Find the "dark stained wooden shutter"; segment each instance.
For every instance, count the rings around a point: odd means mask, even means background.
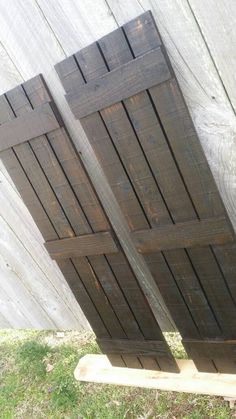
[[[65,129],[61,118],[41,76],[37,76],[3,95],[0,98],[0,156],[46,241],[46,247],[51,255],[55,259],[97,336],[98,344],[108,356],[113,365],[178,372],[178,368],[146,299],[129,264],[116,239],[96,194],[90,182],[78,155]]]
[[[236,373],[236,356],[234,352],[236,335],[236,246],[232,229],[173,71],[151,13],[147,12],[55,66],[66,92],[66,98],[74,114],[80,121],[101,163],[131,230],[131,234],[138,250],[144,254],[147,263],[182,336],[184,346],[200,371]]]

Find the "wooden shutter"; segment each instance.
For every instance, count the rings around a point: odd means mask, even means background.
[[[66,98],[76,118],[79,118],[96,153],[130,227],[132,237],[139,251],[144,254],[147,263],[182,336],[184,346],[200,371],[236,372],[235,340],[236,336],[236,248],[233,232],[179,87],[151,13],[147,12],[55,66],[66,92]]]
[[[51,256],[55,259],[97,336],[97,341],[101,348],[108,356],[113,365],[163,370],[177,372],[178,368],[164,339],[147,301],[127,260],[118,243],[77,153],[63,125],[61,118],[41,76],[37,76],[3,95],[0,98],[0,156],[46,241],[45,245]]]

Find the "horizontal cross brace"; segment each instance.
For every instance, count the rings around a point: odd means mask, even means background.
[[[67,258],[80,257],[92,255],[97,255],[110,253],[114,253],[118,252],[117,246],[110,232],[104,232],[100,233],[96,233],[92,234],[84,235],[77,237],[62,239],[46,242],[45,246],[49,253],[52,259],[63,259]]]
[[[0,126],[0,151],[4,150],[30,140],[39,136],[45,134],[58,128],[62,125],[60,118],[57,117],[53,108],[51,104],[47,103],[40,106],[35,109],[5,123]]]
[[[182,248],[187,248],[212,244],[219,245],[234,241],[234,234],[226,218],[224,217],[216,217],[214,218],[198,221],[200,220],[169,225],[148,230],[143,230],[132,232],[131,236],[138,251],[143,254],[155,252],[163,250]]]
[[[168,356],[168,348],[164,341],[150,340],[146,340],[112,339],[97,339],[97,343],[102,351],[107,354],[123,354],[141,356],[166,357]]]
[[[77,119],[84,117],[88,115],[134,95],[142,91],[167,80],[171,77],[165,58],[160,48],[157,48],[107,73],[100,77],[90,81],[83,85],[78,86],[65,96],[73,112]]]
[[[223,341],[203,341],[187,340],[183,339],[182,342],[189,356],[191,356],[193,359],[197,357],[206,358],[213,358],[211,359],[219,358],[232,360],[232,358],[236,360],[236,340]]]

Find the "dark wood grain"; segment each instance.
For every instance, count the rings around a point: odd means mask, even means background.
[[[124,340],[108,339],[97,339],[97,343],[104,352],[114,353],[116,354],[120,353],[136,355],[166,357],[166,349],[164,343],[161,341],[157,341],[151,340],[147,341],[143,340],[128,340],[122,339]]]
[[[139,253],[153,253],[162,250],[183,248],[187,248],[212,244],[223,244],[229,242],[233,242],[234,238],[232,231],[229,227],[228,221],[223,217],[215,218],[199,221],[192,221],[159,227],[160,228],[154,228],[150,230],[144,230],[133,232],[132,231],[131,236]]]
[[[0,126],[0,151],[7,149],[16,145],[27,141],[33,138],[41,135],[53,130],[57,129],[60,125],[58,121],[50,104],[47,103],[30,112],[26,115],[28,116],[24,115],[4,124],[4,126]]]
[[[48,241],[45,246],[49,253],[52,259],[70,258],[93,255],[100,255],[106,253],[114,253],[118,251],[117,247],[114,240],[112,236],[108,231],[103,233],[91,234],[72,238],[53,241]]]
[[[198,358],[203,361],[203,365],[199,367],[199,371],[204,371],[204,362],[208,360],[209,358],[214,359],[214,363],[216,368],[218,372],[230,374],[236,374],[236,361],[235,363],[236,355],[236,341],[204,341],[206,342],[198,341],[188,341],[184,340],[183,343],[189,354],[193,359]]]
[[[192,355],[196,354],[206,358],[213,357],[221,358],[230,357],[228,358],[236,357],[236,341],[224,341],[226,340],[220,341],[219,340],[213,341],[190,341],[184,340],[185,344],[189,349],[189,351]]]
[[[161,49],[157,48],[158,49],[149,52],[143,56],[129,62],[125,65],[116,69],[101,77],[95,81],[91,81],[84,85],[79,86],[69,93],[66,96],[74,113],[77,118],[81,118],[108,106],[109,106],[123,99],[131,96],[147,88],[162,82],[170,78],[170,74],[163,55]]]

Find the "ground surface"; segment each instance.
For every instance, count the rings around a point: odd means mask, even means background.
[[[230,410],[227,403],[222,398],[162,392],[154,390],[138,389],[134,388],[78,383],[73,379],[73,371],[80,357],[87,353],[95,353],[99,351],[92,335],[87,333],[68,332],[60,334],[53,332],[15,331],[0,331],[0,419],[7,419],[17,418],[24,419],[83,419],[119,419],[123,418],[148,419],[154,418],[169,419],[186,418],[197,419],[212,418],[223,419],[236,417],[235,411]],[[168,333],[168,337],[177,356],[184,356],[177,338]]]

